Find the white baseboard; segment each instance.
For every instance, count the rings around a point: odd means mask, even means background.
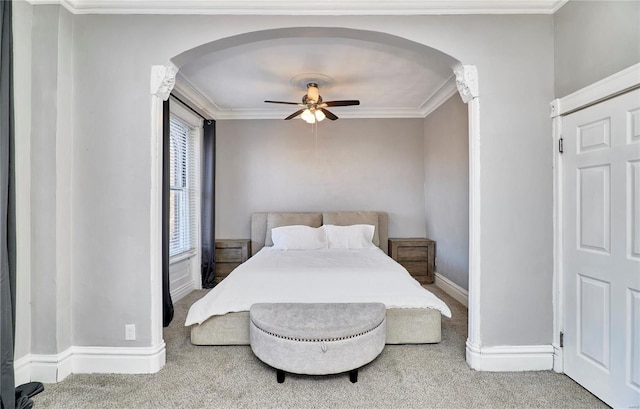
[[[195,286],[193,282],[187,282],[181,286],[171,291],[171,298],[174,303],[181,299],[190,293],[194,290],[195,290]]]
[[[466,359],[471,368],[481,371],[492,371],[499,372],[522,371],[552,370],[554,364],[554,349],[552,345],[514,346],[479,347],[474,345],[467,341],[466,350]]]
[[[37,381],[45,383],[54,383],[62,380],[72,373],[72,346],[66,350],[58,354],[30,354],[30,381]]]
[[[138,374],[156,373],[164,366],[166,358],[165,344],[163,343],[154,347],[128,348],[88,347],[74,347],[73,373],[115,373]]]
[[[159,345],[151,347],[134,347],[130,348],[118,347],[83,347],[73,346],[58,354],[47,355],[43,354],[31,354],[20,359],[19,365],[14,364],[16,384],[25,383],[31,381],[37,381],[45,383],[55,383],[61,381],[72,373],[107,373],[130,374],[140,374],[157,373],[166,363],[166,352],[164,342]]]
[[[453,298],[468,308],[468,291],[464,289],[447,278],[438,273],[435,273],[435,285],[441,289]]]
[[[28,354],[14,361],[14,377],[16,386],[26,383],[30,382],[31,377],[30,368],[31,356]]]

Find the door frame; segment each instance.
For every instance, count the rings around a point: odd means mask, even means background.
[[[553,370],[560,373],[564,373],[563,356],[563,351],[560,345],[560,335],[564,330],[564,290],[563,281],[564,277],[563,266],[564,259],[562,246],[563,242],[563,163],[562,155],[559,151],[563,117],[572,113],[640,87],[640,63],[638,63],[564,97],[556,99],[551,102],[553,156],[553,219],[554,243],[553,300],[554,307],[553,338],[552,344],[554,352]]]

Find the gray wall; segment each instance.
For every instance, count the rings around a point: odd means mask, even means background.
[[[72,212],[71,191],[72,163],[71,148],[72,144],[71,95],[69,91],[73,86],[71,58],[73,17],[66,9],[56,6],[33,7],[32,61],[38,61],[32,68],[31,101],[32,122],[31,127],[31,211],[32,215],[31,246],[31,298],[34,324],[32,328],[32,353],[56,354],[71,346],[71,246]]]
[[[334,122],[325,119],[318,127],[317,136],[311,131],[312,127],[301,120],[288,121],[278,120],[226,120],[217,122],[216,227],[216,238],[250,238],[250,213],[261,211],[372,210],[388,211],[390,220],[389,231],[390,237],[425,236],[425,226],[423,192],[423,119],[341,119]]]
[[[31,308],[30,304],[31,238],[28,233],[31,229],[31,214],[30,191],[31,179],[30,156],[31,110],[31,60],[33,7],[25,1],[14,1],[13,8],[14,65],[21,68],[14,71],[14,79],[15,89],[23,91],[14,94],[15,112],[15,119],[16,190],[17,202],[21,204],[16,209],[16,225],[18,233],[16,247],[17,265],[16,306],[16,318],[15,361],[31,353]]]
[[[567,3],[554,14],[555,76],[555,96],[559,98],[567,95],[630,66],[640,62],[640,1],[577,1],[573,0]]]
[[[167,63],[173,56],[198,45],[245,32],[286,27],[342,27],[385,32],[439,49],[464,63],[477,65],[480,79],[481,175],[482,272],[480,321],[482,345],[535,345],[551,343],[552,321],[552,179],[550,131],[548,104],[553,97],[553,29],[552,16],[233,16],[74,15],[73,20],[73,87],[58,87],[56,92],[72,93],[73,153],[56,158],[72,162],[72,283],[71,300],[73,345],[90,346],[149,346],[151,341],[150,206],[150,66]],[[52,81],[46,58],[34,59],[32,89]],[[46,327],[51,314],[46,311],[50,304],[32,305],[32,328]],[[37,119],[55,127],[56,99],[39,107]],[[34,268],[48,263],[34,259],[32,283],[49,281],[50,270]],[[124,324],[137,324],[138,341],[124,341]],[[32,209],[35,218],[43,220],[51,212],[42,205]],[[33,49],[37,49],[35,31],[49,23],[34,18]],[[33,252],[35,258],[48,255]]]
[[[437,272],[468,291],[469,273],[469,141],[467,105],[462,102],[460,96],[456,94],[424,119],[425,208],[426,214],[427,237],[436,241],[436,254]]]

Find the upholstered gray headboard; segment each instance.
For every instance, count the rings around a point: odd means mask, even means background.
[[[266,245],[273,245],[271,238],[271,228],[290,225],[307,225],[313,227],[318,227],[324,224],[344,225],[361,224],[372,224],[376,226],[373,242],[377,245],[386,253],[388,253],[388,214],[385,212],[367,211],[355,211],[351,212],[275,212],[253,213],[251,217],[251,245],[252,255],[256,253]]]

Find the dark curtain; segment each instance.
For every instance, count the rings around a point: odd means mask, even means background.
[[[215,124],[215,120],[204,120],[204,126],[202,152],[201,221],[201,266],[202,288],[212,288],[215,284],[215,207],[215,147],[216,143]]]
[[[163,305],[163,326],[167,327],[173,319],[174,311],[170,293],[169,282],[169,231],[170,209],[170,115],[169,100],[163,102],[163,150],[162,169],[163,173],[162,178],[162,283]]]
[[[15,265],[15,224],[14,201],[14,136],[12,66],[12,1],[2,1],[0,8],[0,31],[1,35],[0,56],[0,356],[1,373],[0,378],[0,395],[3,409],[15,408],[15,389],[13,361],[14,357],[16,275]]]

